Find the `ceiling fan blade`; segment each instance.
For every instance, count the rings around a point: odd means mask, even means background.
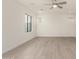
[[[58,5],[59,8],[63,8],[63,7]]]
[[[65,1],[64,2],[60,2],[57,4],[67,4],[67,2]]]

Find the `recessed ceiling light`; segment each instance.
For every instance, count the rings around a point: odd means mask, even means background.
[[[43,9],[41,9],[37,12],[40,13],[44,12],[43,11]]]

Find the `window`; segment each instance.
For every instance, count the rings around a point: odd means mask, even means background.
[[[25,32],[31,32],[32,30],[32,16],[25,14]]]

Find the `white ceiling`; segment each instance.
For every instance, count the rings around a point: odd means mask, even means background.
[[[63,7],[63,9],[55,8],[51,10],[49,9],[51,6],[44,5],[47,4],[52,3],[51,0],[18,0],[19,2],[23,4],[27,7],[30,7],[28,8],[39,14],[42,13],[43,14],[47,13],[56,14],[62,15],[60,14],[65,15],[73,15],[71,16],[75,15],[75,11],[76,7],[75,8],[76,2],[75,0],[57,0],[58,2],[67,1],[67,4],[66,5],[62,5]],[[40,11],[40,9],[43,9],[43,11]]]

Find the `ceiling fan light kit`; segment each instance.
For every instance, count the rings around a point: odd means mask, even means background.
[[[66,1],[61,2],[57,2],[57,0],[54,1],[52,0],[52,4],[46,4],[51,6],[50,9],[57,8],[57,7],[61,9],[64,7],[62,5],[68,4],[67,3]]]
[[[53,8],[56,8],[57,6],[58,5],[53,5]]]

